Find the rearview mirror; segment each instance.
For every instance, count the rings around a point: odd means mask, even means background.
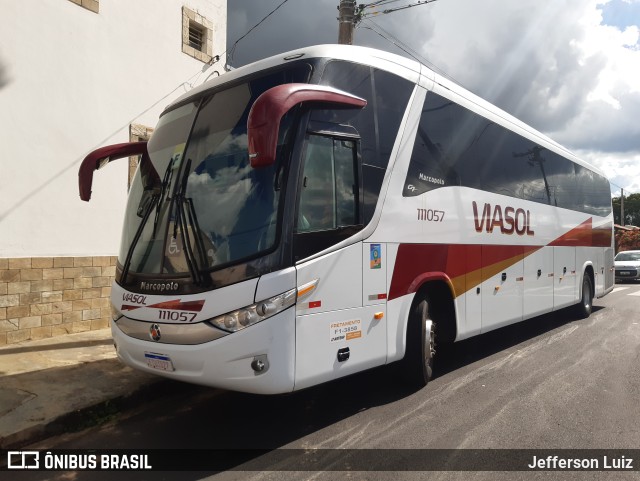
[[[364,108],[367,104],[366,100],[355,96],[349,93],[325,86],[299,83],[278,85],[266,91],[256,99],[250,111],[247,122],[248,148],[250,161],[253,168],[271,166],[275,161],[280,121],[291,108],[300,103],[307,103],[312,102],[331,105],[337,108]]]
[[[80,198],[84,201],[89,201],[91,197],[91,191],[93,176],[93,172],[103,167],[110,162],[120,158],[138,155],[142,155],[148,159],[147,142],[133,142],[116,144],[99,148],[88,154],[82,162],[78,173],[79,179],[79,190]]]

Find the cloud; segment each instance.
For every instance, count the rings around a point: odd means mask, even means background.
[[[237,66],[294,49],[312,45],[337,42],[337,0],[316,0],[310,1],[290,0],[239,43],[236,49],[232,65]],[[254,0],[233,0],[228,6],[227,48],[231,49],[234,43],[238,39],[281,3],[281,0],[266,0],[258,2]]]
[[[605,173],[613,185],[612,192],[616,195],[620,195],[620,187],[624,188],[626,194],[640,192],[640,153],[635,152],[625,155],[614,154],[592,150],[580,150],[575,153],[588,162],[599,166]]]

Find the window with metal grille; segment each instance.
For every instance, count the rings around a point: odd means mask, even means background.
[[[191,56],[203,62],[208,62],[212,59],[213,49],[213,23],[196,11],[183,6],[182,11],[182,49],[183,53]]]
[[[189,45],[195,49],[200,51],[204,51],[203,50],[205,39],[205,35],[204,28],[191,20],[189,23],[189,29],[188,33],[189,37]]]

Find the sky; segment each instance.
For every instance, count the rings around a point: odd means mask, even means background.
[[[619,195],[621,186],[627,193],[640,193],[640,0],[438,0],[431,3],[388,14],[378,14],[363,21],[355,31],[354,44],[382,49],[405,56],[409,56],[375,31],[408,46],[422,61],[446,74],[464,87],[524,121],[570,149],[583,159],[601,168],[610,179],[614,195]],[[236,45],[230,64],[237,67],[262,58],[305,46],[338,42],[338,0],[290,0]],[[229,0],[227,46],[229,51],[237,40],[283,0]],[[387,0],[388,4],[368,11],[373,11],[416,3],[416,0]],[[374,0],[362,0],[357,3],[370,3]]]

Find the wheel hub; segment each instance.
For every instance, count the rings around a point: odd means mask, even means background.
[[[427,320],[425,323],[425,339],[428,349],[425,349],[425,355],[427,360],[432,360],[436,354],[435,347],[435,323],[431,320]]]

